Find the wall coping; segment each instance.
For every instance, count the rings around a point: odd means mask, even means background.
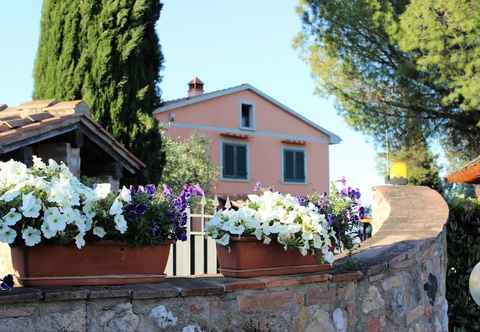
[[[273,277],[239,278],[218,277],[168,278],[161,283],[118,286],[90,286],[35,288],[15,288],[10,291],[0,292],[0,304],[23,303],[42,301],[46,302],[88,300],[114,298],[128,298],[132,300],[200,296],[217,296],[241,290],[259,290],[271,288],[281,288],[312,284],[354,282],[367,278],[374,280],[376,275],[380,275],[386,272],[406,269],[416,263],[420,252],[428,254],[438,241],[444,241],[444,226],[448,217],[448,208],[444,200],[437,192],[425,187],[391,186],[374,187],[375,205],[388,204],[390,213],[381,219],[380,228],[374,237],[362,243],[359,249],[351,255],[347,253],[337,256],[332,270],[327,272]]]

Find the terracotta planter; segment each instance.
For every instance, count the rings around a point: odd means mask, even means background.
[[[319,257],[310,255],[303,256],[296,250],[289,250],[285,251],[283,247],[276,243],[265,245],[260,241],[253,237],[245,237],[241,238],[230,238],[230,251],[225,247],[217,244],[217,251],[220,267],[220,271],[224,276],[235,277],[251,277],[281,275],[326,271],[331,269],[330,264],[323,264],[319,263]]]
[[[19,282],[25,286],[110,285],[115,285],[159,282],[165,278],[165,269],[169,254],[171,241],[155,246],[131,247],[123,243],[111,241],[101,241],[87,244],[81,251],[73,245],[43,245],[32,247],[13,247],[11,251],[13,266],[19,277]]]

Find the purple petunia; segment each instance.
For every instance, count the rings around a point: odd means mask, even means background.
[[[172,191],[168,186],[164,185],[163,188],[163,194],[170,206],[169,214],[172,220],[174,225],[173,234],[174,239],[180,240],[182,241],[186,240],[187,231],[186,227],[188,219],[187,209],[188,207],[188,203],[193,196],[202,196],[204,193],[203,189],[199,186],[185,185],[184,186],[181,192],[178,196],[175,196]]]
[[[12,275],[11,274],[7,274],[3,279],[0,279],[1,283],[0,284],[0,290],[11,290],[14,286],[14,280]]]

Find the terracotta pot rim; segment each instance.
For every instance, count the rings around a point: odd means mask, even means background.
[[[259,240],[254,236],[242,236],[240,237],[236,235],[230,235],[230,241],[235,242],[261,242],[263,241]]]
[[[153,245],[131,245],[124,241],[106,240],[102,240],[94,241],[86,243],[85,247],[92,246],[114,246],[123,247],[136,248],[155,247],[173,244],[177,241],[169,239],[159,244]],[[21,244],[13,246],[9,246],[13,248],[29,249],[33,249],[41,247],[71,247],[76,245],[72,242],[73,243],[61,244],[54,244],[50,243],[48,244],[43,243],[32,247],[26,246],[25,244]]]

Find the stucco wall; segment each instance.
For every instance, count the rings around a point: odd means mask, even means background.
[[[376,235],[364,243],[353,256],[339,256],[331,273],[243,279],[219,278],[169,279],[161,284],[111,287],[82,287],[66,289],[15,289],[12,293],[0,293],[0,331],[268,331],[324,331],[329,332],[350,331],[387,332],[448,331],[447,304],[445,297],[446,250],[444,227],[449,212],[442,198],[429,188],[384,186],[376,188],[377,208],[393,207],[389,211],[399,211],[399,215],[390,215],[378,224],[380,228]],[[405,215],[398,207],[408,205],[411,211]]]
[[[211,149],[213,161],[220,167],[220,155],[221,141],[226,140],[242,142],[249,144],[250,174],[248,181],[218,181],[215,185],[216,192],[220,194],[240,195],[251,191],[258,180],[266,186],[274,186],[276,190],[298,194],[305,194],[313,191],[328,192],[329,180],[329,137],[252,92],[247,90],[237,93],[194,104],[173,110],[176,119],[166,131],[170,137],[189,137],[196,132],[204,134],[210,137],[212,141]],[[305,141],[305,145],[301,146],[292,145],[293,148],[303,147],[307,155],[307,184],[284,184],[282,180],[282,146],[289,146],[281,142],[288,137],[301,139]],[[228,138],[221,135],[231,129],[238,130],[240,125],[240,106],[242,102],[254,103],[255,107],[256,131],[242,131],[249,138],[243,139]],[[154,115],[161,124],[169,123],[170,116],[167,112]]]

